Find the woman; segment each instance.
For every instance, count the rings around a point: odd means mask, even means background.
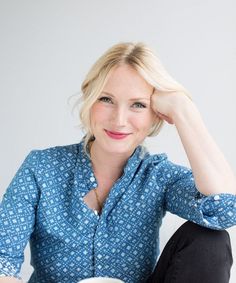
[[[5,193],[1,206],[0,270],[3,277],[0,282],[18,282],[20,267],[23,261],[23,252],[29,239],[34,270],[29,282],[77,282],[84,278],[96,276],[106,276],[119,278],[128,283],[157,282],[228,282],[232,260],[229,236],[225,229],[236,224],[236,181],[233,172],[207,130],[196,107],[185,89],[170,77],[152,51],[144,43],[120,43],[110,48],[92,67],[82,85],[82,105],[80,116],[85,132],[83,140],[77,144],[32,151],[27,157]],[[164,121],[174,125],[177,129],[192,169],[172,163],[165,154],[150,155],[142,144],[147,136],[154,136],[159,132]],[[159,252],[159,228],[167,210],[189,221],[179,228],[168,243],[156,265]]]

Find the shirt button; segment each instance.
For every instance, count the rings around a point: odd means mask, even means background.
[[[220,199],[220,197],[221,196],[218,195],[214,196],[214,200],[216,200],[216,201]]]
[[[90,181],[93,182],[95,181],[95,178],[94,177],[90,177]]]

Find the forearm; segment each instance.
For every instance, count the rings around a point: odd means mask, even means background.
[[[176,110],[174,114],[174,123],[176,127],[186,153],[192,169],[196,185],[200,192],[206,195],[221,193],[229,193],[236,194],[236,178],[226,159],[209,133],[203,121],[199,112],[193,102],[187,98],[182,101],[183,102],[181,110]]]

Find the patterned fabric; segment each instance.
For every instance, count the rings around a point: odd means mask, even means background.
[[[191,169],[170,162],[165,153],[150,155],[143,146],[137,147],[125,166],[123,175],[113,186],[106,201],[102,212],[100,216],[84,203],[83,198],[90,190],[96,187],[97,183],[90,160],[83,150],[83,140],[78,144],[61,146],[40,150],[31,151],[16,174],[3,197],[0,209],[0,272],[1,276],[13,275],[19,278],[20,268],[24,259],[23,252],[28,241],[30,241],[31,253],[31,261],[34,271],[29,281],[31,283],[66,283],[75,283],[84,278],[96,276],[107,276],[119,278],[128,283],[144,283],[153,270],[159,254],[159,231],[164,215],[168,211],[206,227],[213,229],[224,229],[236,224],[236,196],[229,194],[219,194],[206,197],[197,191]]]

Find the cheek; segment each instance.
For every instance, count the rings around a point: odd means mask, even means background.
[[[103,114],[103,112],[100,106],[101,105],[96,104],[91,108],[90,117],[91,121],[96,121],[101,119]]]
[[[149,131],[153,124],[154,119],[151,116],[147,115],[143,115],[137,116],[136,114],[133,118],[132,116],[132,123],[133,127],[140,131],[146,132]]]
[[[90,112],[90,124],[92,132],[93,132],[93,130],[97,121],[99,117],[99,110],[97,106],[95,105],[93,105]]]
[[[99,104],[95,104],[91,109],[90,116],[91,125],[94,126],[92,125],[100,124],[102,122],[106,122],[109,118],[110,113],[109,112],[107,108]]]

